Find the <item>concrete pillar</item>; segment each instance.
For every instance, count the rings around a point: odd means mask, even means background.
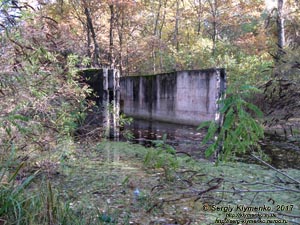
[[[119,103],[120,99],[119,82],[119,71],[115,69],[109,69],[108,72],[108,85],[109,101],[108,105],[109,121],[109,137],[114,139],[117,140],[119,139],[119,116],[120,110]]]
[[[102,96],[102,102],[100,102],[100,106],[102,109],[103,127],[104,131],[104,135],[105,137],[109,137],[110,135],[110,122],[109,103],[109,88],[108,69],[102,69],[102,73],[101,73],[99,73],[99,77],[102,74],[103,80],[103,89],[102,93],[97,93],[97,94]],[[101,85],[100,83],[99,85]]]

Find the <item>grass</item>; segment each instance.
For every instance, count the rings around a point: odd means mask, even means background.
[[[217,224],[217,219],[225,219],[225,211],[215,209],[230,206],[236,210],[237,205],[250,206],[270,206],[275,214],[277,219],[283,217],[291,223],[298,224],[300,219],[295,216],[300,215],[299,206],[295,203],[300,201],[299,185],[275,171],[258,165],[241,163],[221,163],[217,166],[206,160],[196,161],[188,157],[177,157],[170,149],[166,149],[169,153],[163,150],[169,147],[161,145],[158,150],[132,144],[119,142],[103,142],[94,144],[80,143],[75,144],[70,142],[64,146],[64,151],[40,154],[39,157],[35,156],[36,163],[31,163],[27,169],[27,178],[35,171],[45,170],[37,172],[14,200],[14,205],[9,206],[10,212],[22,212],[22,214],[10,213],[10,215],[0,213],[0,218],[8,224],[196,224]],[[283,171],[296,179],[300,180],[299,170],[288,169]],[[8,190],[1,182],[1,194]],[[15,182],[11,187],[18,188],[22,183]],[[277,211],[277,205],[285,207],[283,211]],[[290,205],[293,205],[293,210],[288,210]],[[281,214],[288,214],[293,215],[287,217]],[[263,212],[267,215],[271,215],[271,212]],[[150,155],[152,160],[145,160]],[[39,168],[33,171],[34,165]],[[1,201],[1,209],[3,209],[3,201]],[[16,174],[22,173],[21,168]],[[207,211],[205,206],[210,206]],[[175,159],[176,163],[172,164]]]
[[[32,174],[22,175],[25,165],[24,163],[19,164],[16,168],[13,167],[14,161],[11,161],[6,163],[1,162],[0,171],[0,224],[40,225],[41,224],[76,224],[77,218],[69,207],[58,197],[58,193],[54,190],[52,188],[50,181],[39,180],[38,184],[33,182],[38,180],[38,176],[40,171],[36,171]]]

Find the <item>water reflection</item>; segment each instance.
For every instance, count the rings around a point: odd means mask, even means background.
[[[131,131],[134,137],[133,142],[147,146],[153,146],[153,140],[160,140],[166,134],[166,143],[174,147],[177,152],[185,152],[197,159],[204,158],[204,152],[207,146],[201,146],[201,142],[205,135],[205,130],[198,131],[196,127],[191,126],[144,120],[134,119],[133,123],[125,126],[125,130]],[[269,163],[277,168],[293,168],[300,169],[300,145],[299,141],[291,142],[274,135],[266,135],[265,139],[261,144],[262,150],[267,154],[270,159]],[[248,156],[245,156],[241,161],[252,163],[259,163]],[[121,140],[124,140],[124,136]]]
[[[197,127],[193,126],[175,124],[162,122],[142,120],[138,119],[134,119],[133,123],[125,126],[125,130],[131,131],[134,137],[133,142],[147,146],[153,146],[153,140],[161,140],[165,134],[166,138],[166,143],[170,145],[180,152],[185,152],[191,154],[197,158],[204,158],[204,153],[205,147],[201,146],[200,145],[205,133],[203,130],[201,132],[197,130]]]

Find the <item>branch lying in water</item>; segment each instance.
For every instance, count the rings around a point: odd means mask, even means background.
[[[266,162],[253,154],[250,155],[255,158],[257,160],[261,162],[265,165],[279,173],[284,176],[292,180],[298,184],[300,184],[300,181],[297,180],[287,174],[282,172]]]

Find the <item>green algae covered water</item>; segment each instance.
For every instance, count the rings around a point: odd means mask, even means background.
[[[147,146],[153,146],[153,141],[162,139],[165,134],[166,139],[166,143],[172,146],[179,152],[185,152],[197,159],[204,158],[204,152],[207,146],[201,146],[201,142],[205,134],[205,130],[197,130],[197,126],[191,126],[168,123],[163,122],[134,119],[132,124],[126,126],[124,130],[130,131],[133,135],[132,142]],[[293,168],[300,169],[300,139],[295,139],[288,140],[276,135],[266,134],[265,138],[261,143],[262,151],[269,157],[269,163],[277,168]],[[248,155],[240,157],[240,161],[252,163],[258,163]],[[120,139],[125,141],[124,137]]]

